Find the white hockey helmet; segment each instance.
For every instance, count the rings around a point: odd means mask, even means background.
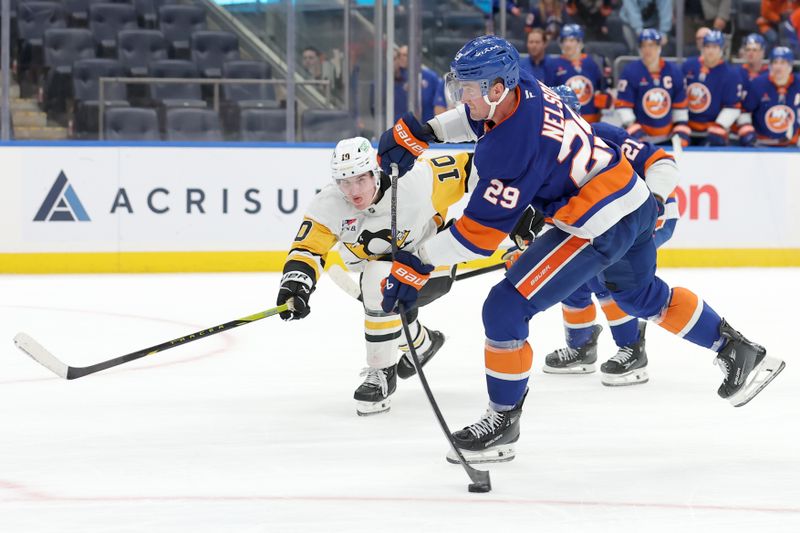
[[[334,150],[331,161],[331,171],[332,179],[336,181],[359,175],[368,172],[372,172],[377,185],[380,178],[380,168],[377,161],[377,153],[370,143],[369,140],[363,137],[354,137],[341,140],[337,144]]]

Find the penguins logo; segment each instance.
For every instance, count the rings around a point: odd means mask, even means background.
[[[703,83],[695,82],[690,84],[687,90],[688,102],[689,111],[693,113],[701,113],[705,111],[709,108],[711,101],[711,94],[707,87]]]
[[[776,105],[769,108],[765,114],[764,120],[767,127],[771,132],[779,134],[784,134],[788,132],[790,125],[794,123],[795,119],[795,113],[793,109],[785,105]]]
[[[592,82],[584,76],[580,75],[570,77],[566,82],[566,85],[574,91],[581,105],[584,106],[588,105],[591,101],[594,93],[594,88]]]
[[[671,106],[671,99],[669,94],[664,88],[652,88],[645,93],[642,100],[643,109],[646,115],[654,119],[659,119],[664,117],[670,112]]]
[[[375,232],[364,230],[360,233],[355,244],[349,243],[344,243],[353,255],[361,259],[373,260],[379,256],[389,254],[391,250],[391,229],[382,229]],[[397,239],[397,246],[400,248],[405,245],[409,234],[408,230],[398,232]]]

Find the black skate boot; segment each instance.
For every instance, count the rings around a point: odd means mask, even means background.
[[[473,424],[453,433],[452,437],[467,463],[473,464],[478,463],[503,462],[511,461],[515,456],[514,444],[519,439],[520,431],[520,419],[522,412],[522,406],[528,391],[512,410],[499,412],[489,407],[479,421]],[[458,464],[458,459],[451,448],[447,455],[447,462]]]
[[[727,341],[716,357],[714,361],[722,370],[725,377],[718,390],[719,396],[727,400],[736,407],[744,406],[775,378],[784,368],[785,364],[782,360],[767,356],[765,348],[746,339],[742,334],[735,330],[723,319],[720,326],[720,333]]]
[[[389,367],[381,369],[367,367],[361,370],[360,376],[365,376],[365,380],[356,390],[354,394],[354,398],[357,402],[357,413],[360,417],[385,412],[390,409],[390,395],[394,393],[396,389],[396,367],[393,365]]]
[[[427,363],[438,351],[443,345],[445,341],[445,337],[440,331],[424,328],[431,342],[430,347],[423,353],[417,352],[417,356],[423,368]],[[397,376],[402,379],[406,379],[416,374],[416,370],[411,359],[411,353],[404,353],[398,362],[397,369]]]
[[[639,338],[637,342],[619,348],[618,353],[601,365],[601,382],[607,386],[622,386],[646,383],[649,379],[647,372],[647,355],[645,349],[645,337],[646,321],[639,321],[638,326]]]
[[[546,356],[543,370],[546,373],[561,374],[585,374],[595,372],[595,365],[597,358],[597,342],[599,335],[602,330],[602,326],[596,324],[593,327],[591,336],[588,342],[579,348],[560,348]]]

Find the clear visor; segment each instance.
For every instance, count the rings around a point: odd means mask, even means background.
[[[459,80],[453,71],[446,73],[445,80],[445,86],[447,93],[451,100],[455,103],[472,100],[487,95],[488,93],[489,80]]]
[[[372,172],[367,172],[359,175],[346,178],[336,179],[335,181],[340,190],[345,194],[365,190],[374,185],[375,179]]]

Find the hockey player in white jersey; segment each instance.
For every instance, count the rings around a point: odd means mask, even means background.
[[[390,410],[390,397],[396,388],[396,377],[408,378],[416,372],[402,340],[402,326],[399,314],[384,312],[381,308],[381,281],[389,275],[392,265],[391,258],[390,179],[380,171],[375,150],[366,138],[356,137],[340,141],[333,152],[331,167],[333,181],[316,195],[306,212],[284,266],[277,302],[279,306],[293,297],[294,309],[280,314],[284,320],[302,319],[310,313],[309,299],[323,270],[328,252],[338,243],[341,256],[348,269],[361,272],[360,286],[365,315],[364,329],[368,366],[362,370],[364,381],[354,392],[358,415],[376,414]],[[460,153],[419,160],[398,183],[397,245],[399,250],[414,252],[424,242],[445,227],[447,209],[464,195],[478,178],[472,171],[472,153]],[[424,366],[444,344],[444,334],[421,325],[416,308],[406,312],[415,349]],[[431,278],[421,293],[418,308],[449,292],[453,279],[451,266],[441,266],[430,272]],[[398,349],[405,353],[398,362]]]

